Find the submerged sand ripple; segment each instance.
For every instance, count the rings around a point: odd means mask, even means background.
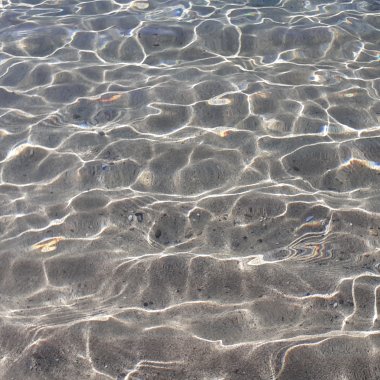
[[[211,1],[119,0],[79,1],[2,0],[0,8],[0,379],[255,379],[300,380],[380,379],[379,353],[380,225],[380,154],[379,7],[377,1],[289,0]]]

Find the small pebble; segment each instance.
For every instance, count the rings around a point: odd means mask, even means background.
[[[175,14],[178,18],[179,17],[182,15],[183,11],[183,9],[181,8],[179,8],[175,10]]]
[[[148,1],[140,0],[141,1],[136,1],[132,2],[131,6],[134,8],[141,10],[145,10],[145,9],[149,8],[149,3]]]
[[[90,128],[90,125],[86,122],[81,122],[78,126],[79,128],[86,129]]]
[[[224,105],[231,104],[231,100],[230,99],[222,98],[211,98],[210,100],[209,98],[208,104],[213,105],[219,106]]]
[[[143,214],[139,212],[137,213],[135,213],[135,217],[136,215],[137,220],[139,223],[143,222]]]

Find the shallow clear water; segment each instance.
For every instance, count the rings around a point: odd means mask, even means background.
[[[380,288],[380,1],[329,0],[141,1],[2,0],[0,11],[0,379],[178,379],[329,380],[380,379],[380,340],[378,315]]]

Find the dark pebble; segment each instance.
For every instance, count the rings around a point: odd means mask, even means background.
[[[143,213],[135,213],[135,215],[137,219],[137,221],[141,223],[142,221],[143,223]]]

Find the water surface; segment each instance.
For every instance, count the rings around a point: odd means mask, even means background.
[[[0,379],[135,379],[174,379],[331,380],[380,378],[379,352],[380,240],[380,1],[311,0],[145,1],[3,0],[0,10]]]

